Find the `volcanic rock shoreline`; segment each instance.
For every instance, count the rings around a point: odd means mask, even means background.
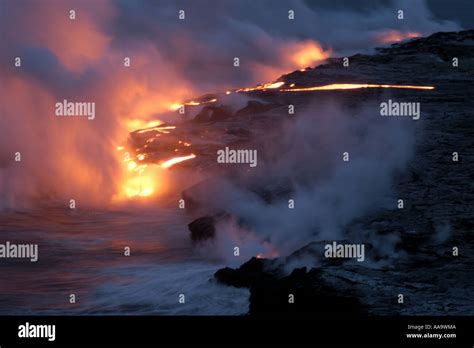
[[[473,222],[474,215],[473,118],[474,102],[468,93],[474,81],[474,29],[455,33],[440,33],[379,49],[372,55],[359,54],[349,57],[350,67],[343,67],[341,58],[331,58],[325,64],[303,72],[297,71],[283,76],[277,80],[300,87],[338,83],[368,83],[436,86],[434,91],[417,93],[416,98],[423,106],[423,126],[417,129],[415,156],[410,162],[407,170],[398,176],[393,190],[406,201],[403,209],[381,209],[358,219],[347,226],[344,238],[349,241],[362,240],[370,235],[374,245],[368,245],[366,257],[371,262],[363,263],[346,260],[324,258],[324,245],[333,241],[316,240],[288,256],[274,259],[251,259],[236,269],[224,268],[215,273],[215,281],[230,286],[250,288],[249,314],[278,313],[313,313],[316,317],[374,315],[465,315],[474,313],[474,282],[474,245]],[[220,145],[239,144],[258,135],[269,124],[264,121],[278,111],[283,104],[304,105],[319,98],[337,97],[339,101],[348,105],[357,105],[369,99],[377,99],[380,91],[359,90],[294,93],[280,93],[272,91],[255,91],[247,94],[259,99],[233,114],[212,108],[204,109],[193,123],[205,123],[213,133],[220,128],[228,136],[219,138]],[[212,243],[215,234],[215,223],[222,211],[210,209],[202,193],[205,187],[199,184],[183,192],[183,196],[198,218],[189,225],[193,241]],[[278,199],[285,199],[292,190],[291,186],[280,184],[267,187],[248,187],[270,205]],[[210,161],[214,147],[202,150],[200,166],[213,165]],[[393,238],[394,251],[386,252],[383,243],[377,243],[378,236]],[[396,90],[392,95],[401,99],[413,98],[412,91]],[[458,58],[459,66],[453,67],[453,58]],[[458,161],[453,161],[454,151],[459,155]],[[399,302],[399,294],[403,294],[403,303]],[[301,267],[302,263],[311,267]]]

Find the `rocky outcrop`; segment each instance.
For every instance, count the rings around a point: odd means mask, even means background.
[[[246,287],[250,289],[250,298],[249,313],[255,315],[274,313],[284,314],[309,312],[315,317],[328,318],[342,315],[349,317],[364,315],[366,311],[354,292],[343,288],[337,289],[325,282],[321,275],[321,271],[314,268],[309,271],[304,267],[294,269],[290,274],[285,276],[279,264],[269,260],[253,258],[237,269],[225,268],[217,271],[214,276],[218,282],[235,287]]]
[[[245,287],[249,288],[258,281],[263,278],[272,279],[276,279],[279,271],[272,268],[269,260],[263,259],[258,259],[254,257],[240,266],[238,269],[233,269],[228,267],[218,270],[215,274],[215,278],[221,283],[239,288],[241,287]]]
[[[217,122],[226,120],[231,117],[232,117],[232,113],[226,108],[222,106],[206,106],[194,117],[193,122]]]
[[[308,273],[305,267],[294,269],[290,275],[278,279],[266,277],[260,277],[250,288],[250,298],[249,313],[256,315],[273,313],[286,315],[294,313],[300,316],[304,313],[311,313],[312,318],[321,318],[321,319],[358,317],[366,314],[366,310],[357,296],[352,292],[347,292],[343,289],[337,289],[324,282],[317,269],[311,269]]]
[[[197,219],[190,223],[188,227],[191,233],[191,239],[194,243],[201,242],[211,239],[215,238],[215,218],[211,216],[206,216]]]
[[[265,112],[274,108],[278,106],[271,104],[265,104],[258,101],[252,100],[250,100],[244,108],[240,109],[235,113],[235,117],[243,116],[248,115],[255,115],[260,113]]]

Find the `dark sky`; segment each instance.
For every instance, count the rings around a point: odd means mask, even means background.
[[[458,23],[465,29],[474,29],[474,0],[426,0],[425,3],[434,16],[434,19],[454,21]],[[315,10],[325,10],[346,11],[351,10],[357,12],[364,12],[368,13],[374,9],[388,7],[396,3],[396,1],[390,0],[311,0],[305,0],[309,7],[313,8]],[[421,0],[413,0],[413,2],[419,1]]]
[[[444,20],[451,20],[459,22],[464,29],[474,29],[474,1],[470,0],[457,0],[453,1],[441,0],[428,0],[427,3],[428,7],[432,12],[436,18]]]

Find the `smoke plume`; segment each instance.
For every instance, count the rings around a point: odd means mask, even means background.
[[[318,65],[329,55],[356,51],[376,44],[378,35],[385,30],[411,31],[426,34],[436,31],[458,29],[454,22],[433,20],[424,2],[384,2],[374,8],[363,5],[332,7],[326,2],[315,3],[299,1],[113,1],[3,0],[0,4],[0,81],[0,208],[29,206],[52,199],[62,202],[74,198],[84,204],[106,204],[114,194],[120,179],[119,161],[113,149],[128,135],[127,119],[151,119],[168,110],[169,105],[203,93],[250,85],[275,79],[281,74],[309,65]],[[95,102],[97,116],[92,122],[81,118],[57,118],[54,113],[54,104],[65,99],[75,102]],[[396,11],[400,8],[405,9],[405,20],[396,21]],[[16,152],[21,153],[21,162],[14,162]],[[124,61],[128,56],[131,66],[126,68]],[[288,18],[290,10],[294,11],[294,20]],[[184,20],[179,18],[180,10],[184,10]],[[21,58],[21,66],[16,66],[17,58]],[[239,66],[235,66],[235,58],[239,58]],[[342,168],[338,176],[345,176]]]

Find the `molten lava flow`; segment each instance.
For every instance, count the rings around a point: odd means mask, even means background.
[[[117,150],[120,152],[126,151],[125,152],[120,154],[123,165],[123,178],[119,188],[119,191],[113,199],[118,200],[129,199],[139,197],[148,197],[155,193],[157,189],[157,185],[159,182],[159,174],[157,170],[147,164],[138,163],[131,157],[129,152],[125,150],[125,146],[117,146]],[[137,154],[136,157],[138,161],[142,161],[146,158],[146,154]]]
[[[273,89],[277,89],[285,84],[284,82],[272,82],[274,83],[269,83],[257,85],[256,87],[250,87],[238,89],[237,88],[236,92],[246,92],[262,90]]]
[[[262,84],[255,87],[242,88],[235,91],[238,92],[242,92],[265,91],[268,89],[276,89],[280,92],[304,92],[308,91],[329,90],[345,90],[350,89],[373,88],[383,88],[406,89],[410,89],[431,90],[436,88],[432,86],[430,86],[397,85],[381,84],[334,84],[319,86],[308,87],[292,88],[296,85],[292,83],[288,86],[291,88],[286,88],[278,89],[285,84],[284,82],[274,82],[272,83]]]
[[[216,102],[217,100],[218,99],[214,98],[213,99],[201,101],[189,101],[181,104],[175,103],[170,105],[170,110],[175,111],[179,109],[184,106],[197,106],[205,104],[212,103]]]
[[[163,124],[163,122],[159,120],[150,121],[146,121],[139,119],[130,119],[125,122],[126,129],[130,132],[141,129],[145,129],[153,127],[156,127],[162,124]]]
[[[197,157],[190,150],[192,144],[188,142],[176,139],[173,131],[177,128],[177,126],[163,123],[162,121],[145,121],[134,119],[124,123],[128,127],[128,138],[125,146],[122,145],[116,146],[119,156],[118,160],[122,163],[122,169],[121,182],[118,188],[118,192],[114,198],[116,201],[154,196],[165,192],[167,188],[163,181],[168,177],[164,171],[178,163]],[[217,99],[209,99],[203,102],[213,102]],[[176,156],[171,159],[172,153]]]
[[[124,162],[126,165],[127,171],[125,179],[121,188],[123,197],[124,195],[126,198],[141,197],[147,197],[151,195],[155,192],[156,179],[156,175],[148,170],[147,172],[148,164],[143,164],[139,165],[133,160],[129,159],[125,159]],[[140,155],[136,156],[140,158]]]
[[[409,39],[414,38],[420,37],[422,33],[414,32],[402,32],[395,30],[390,30],[388,31],[387,31],[377,35],[377,42],[385,44],[398,42]]]
[[[293,88],[296,85],[293,83],[289,85],[289,88],[278,89],[286,83],[279,81],[270,83],[262,84],[252,87],[241,88],[234,91],[239,93],[244,92],[263,91],[277,89],[281,92],[303,92],[307,91],[328,90],[360,89],[361,88],[383,88],[406,89],[412,89],[431,90],[436,88],[432,86],[397,85],[381,84],[333,84],[320,86]],[[200,103],[194,102],[192,102],[196,104],[187,103],[183,105],[200,105]],[[300,71],[305,71],[305,69],[301,69]],[[230,94],[229,90],[226,94]],[[216,99],[211,100],[216,102]]]
[[[120,188],[120,192],[117,198],[121,199],[142,198],[151,196],[157,193],[158,185],[160,184],[162,177],[161,175],[163,170],[171,167],[176,164],[196,157],[196,155],[192,154],[187,156],[177,157],[172,158],[160,164],[159,166],[154,164],[139,164],[134,160],[127,157],[123,160],[125,172],[123,182]],[[135,157],[140,161],[143,161],[146,157],[146,154],[139,154]],[[124,147],[119,147],[121,152]]]
[[[191,159],[195,158],[197,156],[193,154],[191,154],[187,156],[175,157],[166,161],[161,164],[161,168],[165,168],[163,169],[169,168],[174,165],[181,162]]]
[[[330,90],[344,90],[351,89],[372,88],[383,88],[406,89],[413,89],[428,90],[432,90],[436,87],[430,86],[424,86],[402,85],[375,84],[332,84],[328,85],[320,86],[297,88],[285,89],[280,89],[281,92],[303,92],[307,91]]]
[[[121,188],[121,196],[125,196],[125,198],[143,197],[147,197],[152,195],[156,191],[156,187],[158,180],[158,176],[156,172],[149,168],[149,166],[145,164],[141,165],[137,165],[135,161],[130,161],[127,166],[128,172],[124,181]]]
[[[129,179],[123,186],[123,191],[127,198],[140,197],[147,197],[152,195],[155,191],[155,183],[152,177],[144,176],[137,176]]]
[[[168,134],[169,132],[169,130],[177,128],[174,126],[157,126],[159,127],[155,127],[144,129],[142,129],[136,132],[140,134],[149,132],[153,131],[157,131],[161,133]]]
[[[191,144],[181,140],[176,142],[171,134],[177,126],[165,124],[161,121],[154,121],[130,120],[127,124],[131,140],[128,145],[133,144],[133,148],[129,151],[134,154],[133,160],[124,146],[117,146],[117,151],[125,151],[123,159],[124,176],[120,196],[128,199],[136,197],[148,197],[156,194],[158,186],[163,178],[164,169],[168,169],[179,163],[196,158],[194,153],[189,154]],[[269,83],[260,84],[254,87],[242,88],[224,92],[228,95],[234,92],[273,91],[278,93],[287,92],[302,92],[332,90],[340,90],[374,88],[415,89],[422,90],[432,90],[436,87],[430,86],[398,85],[382,84],[352,84],[348,83],[306,87],[295,87],[295,83],[289,83],[287,87],[283,81],[277,81]],[[318,46],[309,44],[297,57],[299,65],[309,65],[312,60],[326,59],[329,53],[325,52]],[[182,106],[190,105],[194,106],[218,102],[212,95],[208,95],[203,98],[173,105],[171,109],[178,109]],[[267,248],[268,250],[256,257],[277,257],[278,253],[272,248]],[[173,150],[178,156],[159,162],[166,155]]]

